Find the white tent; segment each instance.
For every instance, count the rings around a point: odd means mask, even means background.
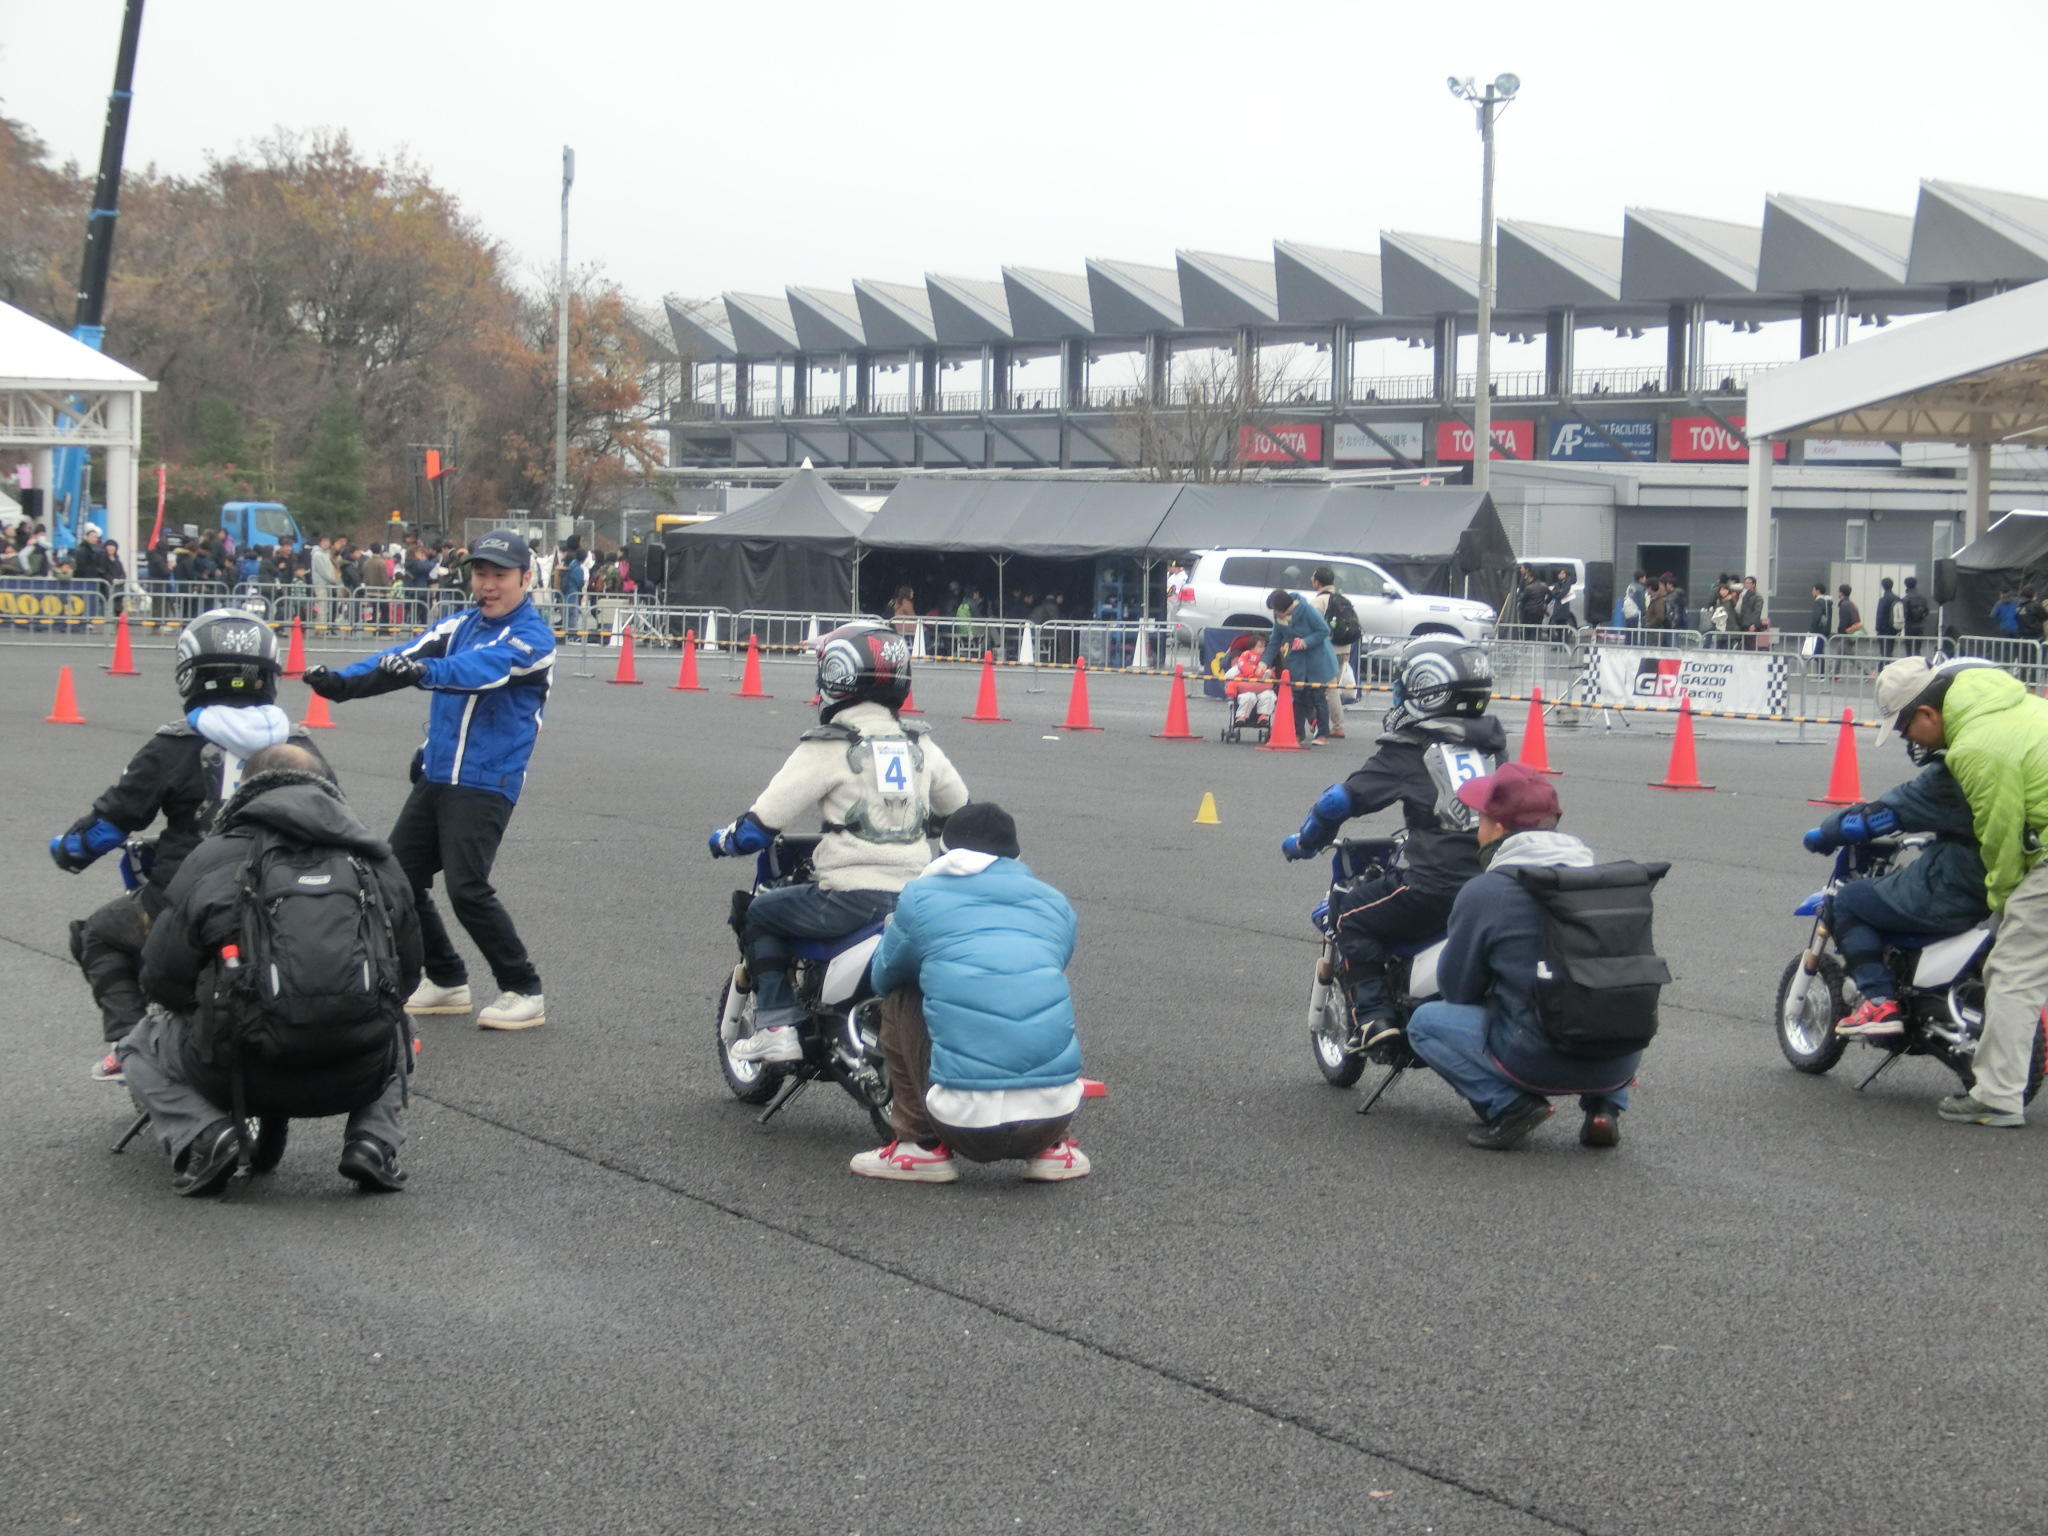
[[[33,485],[49,488],[54,449],[74,446],[105,451],[107,468],[104,490],[108,537],[117,539],[132,561],[136,545],[137,460],[141,434],[141,396],[157,389],[153,381],[15,307],[0,302],[0,450],[22,447],[31,451]]]
[[[2039,282],[1761,375],[1750,382],[1745,429],[1751,447],[1746,569],[1764,569],[1769,548],[1772,442],[1812,436],[1896,442],[1960,443],[1969,447],[1965,542],[1986,532],[1992,446],[2048,442],[2048,282]]]

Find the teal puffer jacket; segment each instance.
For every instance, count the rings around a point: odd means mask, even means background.
[[[1082,1069],[1071,997],[1064,971],[1073,953],[1078,920],[1066,899],[1016,859],[998,858],[969,873],[980,855],[949,854],[905,887],[872,963],[872,979],[878,993],[913,984],[921,987],[931,1047],[931,1082],[954,1090],[987,1091],[1052,1087],[1074,1082]]]

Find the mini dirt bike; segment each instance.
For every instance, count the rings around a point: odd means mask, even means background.
[[[868,1115],[875,1131],[885,1139],[895,1139],[887,1114],[893,1092],[879,1038],[880,1002],[867,987],[867,966],[884,928],[880,922],[833,940],[791,940],[790,984],[801,1011],[798,1024],[804,1055],[790,1063],[735,1060],[730,1047],[754,1032],[756,997],[744,960],[734,968],[720,995],[716,1039],[720,1067],[730,1092],[743,1103],[766,1106],[756,1121],[763,1124],[786,1107],[813,1081],[825,1076],[839,1082]],[[754,894],[815,879],[811,861],[820,837],[783,835],[757,854],[753,890],[734,892],[731,922],[737,936]]]
[[[1387,991],[1402,1032],[1368,1047],[1352,1014],[1344,978],[1345,965],[1336,944],[1337,921],[1345,897],[1355,883],[1395,868],[1405,836],[1340,840],[1331,851],[1329,892],[1310,916],[1323,941],[1313,976],[1308,1014],[1311,1051],[1319,1071],[1333,1087],[1356,1085],[1369,1063],[1385,1066],[1388,1073],[1356,1112],[1366,1114],[1404,1072],[1421,1064],[1406,1040],[1406,1025],[1415,1008],[1438,995],[1437,964],[1445,943],[1441,933],[1421,942],[1392,946],[1386,974]]]
[[[1996,919],[1989,919],[1959,934],[1939,936],[1888,934],[1885,960],[1893,975],[1906,1033],[1895,1041],[1862,1040],[1882,1052],[1881,1060],[1856,1086],[1859,1092],[1905,1056],[1930,1056],[1957,1074],[1966,1089],[1973,1085],[1972,1061],[1982,1028],[1985,991],[1982,966],[1994,942]],[[1847,884],[1888,874],[1909,853],[1933,840],[1926,836],[1905,836],[1846,845],[1837,851],[1829,883],[1795,908],[1795,915],[1815,918],[1809,945],[1788,964],[1777,991],[1776,1028],[1783,1055],[1797,1071],[1824,1074],[1838,1063],[1854,1037],[1837,1034],[1834,1027],[1862,1000],[1829,927],[1830,898]],[[2037,1019],[2024,1097],[2030,1103],[2040,1088],[2048,1058],[2048,1027]]]

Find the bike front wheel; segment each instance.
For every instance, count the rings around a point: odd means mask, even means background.
[[[722,1074],[729,1089],[738,1100],[750,1104],[763,1104],[773,1098],[788,1070],[787,1064],[734,1059],[731,1047],[754,1033],[756,993],[748,992],[735,995],[733,980],[729,975],[720,995],[714,1026],[714,1041]]]
[[[1776,1029],[1781,1049],[1788,1062],[1799,1072],[1823,1075],[1835,1066],[1846,1049],[1849,1040],[1835,1032],[1835,1026],[1848,1012],[1843,990],[1843,974],[1839,961],[1825,954],[1812,974],[1804,970],[1803,956],[1795,956],[1782,976],[1776,999]]]

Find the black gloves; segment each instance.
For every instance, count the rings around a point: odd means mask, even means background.
[[[381,657],[378,664],[379,670],[403,686],[420,686],[426,673],[422,663],[398,653],[390,653]]]

